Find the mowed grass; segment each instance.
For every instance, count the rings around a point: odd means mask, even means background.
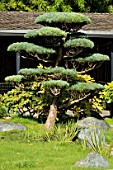
[[[26,170],[80,170],[87,170],[92,169],[90,170],[99,169],[105,169],[103,168],[84,168],[74,167],[74,163],[79,160],[85,157],[86,157],[89,152],[89,150],[83,150],[83,149],[82,145],[78,142],[65,142],[63,141],[59,142],[57,141],[47,142],[39,138],[41,133],[44,133],[43,129],[43,125],[39,125],[36,121],[32,121],[27,119],[20,118],[20,119],[16,118],[16,119],[9,120],[11,121],[21,123],[27,126],[27,130],[24,132],[13,131],[11,132],[5,132],[7,133],[1,132],[0,135],[0,170],[21,170],[19,169]],[[110,168],[107,169],[113,169],[113,157],[111,156],[108,160],[110,164]]]
[[[80,156],[80,148],[76,147],[75,144],[62,143],[54,142],[49,143],[45,142],[29,143],[19,143],[18,141],[16,142],[12,141],[14,142],[0,142],[1,146],[0,157],[0,169],[9,170],[25,169],[25,170],[29,169],[33,170],[37,169],[48,170],[67,170],[76,169],[78,168],[74,168],[74,163],[78,160],[83,157],[82,154],[85,156],[86,155],[82,153]]]

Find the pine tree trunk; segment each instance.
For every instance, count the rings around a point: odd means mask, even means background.
[[[61,61],[62,57],[62,55],[63,51],[61,50],[63,50],[61,45],[58,50],[58,56],[56,60],[55,67],[58,66],[60,61]]]
[[[55,121],[57,117],[57,98],[56,96],[53,100],[52,105],[51,103],[49,112],[45,125],[45,129],[47,129],[48,130],[53,128],[55,124]]]
[[[58,66],[63,56],[63,48],[64,40],[62,38],[61,45],[59,47],[57,52],[58,56],[55,63],[55,67]]]

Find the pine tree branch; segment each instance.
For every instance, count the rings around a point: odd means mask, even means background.
[[[94,70],[92,69],[96,69],[99,68],[102,64],[103,62],[99,63],[96,63],[91,67],[84,69],[84,71],[79,71],[80,74],[86,74],[88,72]]]
[[[71,106],[72,105],[76,104],[86,99],[92,98],[92,97],[98,93],[98,90],[93,91],[92,93],[92,91],[89,93],[78,99],[72,100],[67,100],[69,101],[65,104],[61,104],[63,105],[59,106],[59,109],[65,109]]]
[[[67,101],[69,102],[58,107],[61,109],[65,109],[70,106],[74,104],[79,103],[81,101],[87,99],[90,95],[91,97],[91,93],[89,93],[84,96],[78,99],[74,100],[70,101],[72,100]]]
[[[96,64],[95,64],[91,67],[87,68],[82,71],[79,71],[80,74],[85,74],[90,71],[96,68]]]

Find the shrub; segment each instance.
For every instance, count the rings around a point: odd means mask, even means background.
[[[45,111],[48,106],[45,101],[48,100],[48,95],[44,96],[43,93],[39,93],[39,86],[37,82],[33,82],[29,83],[26,82],[26,84],[20,84],[10,91],[9,91],[1,97],[1,101],[2,105],[6,105],[5,106],[11,115],[12,114],[16,113],[16,112],[22,116],[27,115],[25,114],[29,112],[29,114],[28,116],[32,118],[33,117],[37,114],[37,116],[42,114],[46,112],[47,111]]]
[[[99,93],[99,97],[101,100],[103,108],[106,109],[108,106],[110,108],[111,103],[113,103],[113,81],[104,85],[104,90],[103,88],[102,92]]]
[[[4,105],[0,104],[0,118],[8,116],[8,110]]]
[[[32,118],[35,117],[35,118],[39,119],[40,116],[42,122],[44,121],[47,116],[47,113],[49,109],[49,105],[51,104],[52,100],[52,95],[47,92],[47,90],[45,93],[44,84],[43,82],[43,89],[42,87],[40,83],[40,82],[33,81],[29,82],[26,81],[25,83],[20,82],[19,84],[16,84],[16,87],[2,96],[1,99],[2,103],[5,104],[11,114],[12,113],[18,112],[21,116],[28,116]],[[74,117],[78,118],[90,115],[90,110],[94,110],[98,112],[101,112],[103,108],[102,107],[100,103],[100,100],[95,96],[91,99],[89,99],[81,101],[71,107],[72,112],[73,110]],[[78,79],[80,79],[81,82],[91,84],[95,82],[93,78],[90,77],[90,75],[77,75]],[[62,92],[62,95],[60,95],[59,102],[59,104],[62,104],[62,100],[63,102],[67,102],[70,98],[70,95],[68,95],[67,90],[66,92]],[[62,108],[58,110],[59,115],[58,118],[61,118],[60,122],[64,121],[65,117],[64,112],[66,113]],[[60,67],[53,70],[55,72],[62,72],[65,74],[66,71],[62,68]],[[38,67],[41,75],[41,71],[43,71],[44,72],[46,70],[42,70],[42,65],[39,65]],[[73,74],[73,70],[71,70],[71,71],[67,69],[68,74],[72,76]],[[76,95],[76,97],[80,97],[78,93],[74,94],[74,91],[72,95]],[[49,75],[52,77],[55,75],[52,73]],[[50,71],[48,67],[44,68],[47,70],[48,68],[48,72]],[[29,69],[29,73],[30,72],[34,69]],[[41,77],[45,80],[47,78],[45,77]],[[60,81],[56,81],[59,83],[60,85]],[[74,71],[74,75],[75,77],[75,73]],[[34,70],[37,71],[37,69]],[[23,72],[22,72],[23,74],[25,73]],[[47,85],[47,80],[46,83]],[[51,82],[50,80],[49,83]]]
[[[0,118],[4,117],[8,115],[8,110],[6,106],[4,106],[6,105],[2,103],[2,95],[0,95]]]

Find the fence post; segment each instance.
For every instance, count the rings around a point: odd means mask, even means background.
[[[18,52],[16,52],[16,74],[18,74],[18,72],[20,69],[20,53]]]

